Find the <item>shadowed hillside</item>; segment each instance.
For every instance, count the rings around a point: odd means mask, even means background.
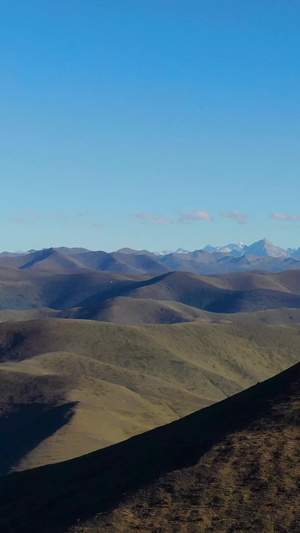
[[[168,272],[154,277],[150,275],[84,271],[76,272],[35,271],[30,269],[16,269],[0,268],[0,311],[8,310],[7,321],[12,319],[12,310],[47,309],[67,311],[62,316],[105,320],[123,323],[164,323],[183,322],[202,318],[197,309],[208,312],[230,314],[242,312],[252,312],[282,308],[300,308],[300,271],[276,274],[251,272],[218,276],[199,276],[186,272]],[[42,311],[39,316],[53,316],[52,312]],[[64,255],[67,261],[74,261],[70,255]],[[54,250],[49,257],[61,253]],[[1,313],[0,320],[5,320],[5,313]],[[130,298],[126,305],[123,298]],[[49,249],[43,252],[49,255]],[[81,254],[75,254],[76,259]],[[139,258],[144,259],[142,253]],[[134,299],[140,301],[135,304]]]
[[[62,311],[48,308],[40,308],[25,310],[18,310],[10,309],[0,311],[0,322],[52,318],[60,318],[94,320],[129,325],[164,324],[170,324],[195,321],[217,323],[241,323],[279,325],[289,325],[300,322],[300,309],[283,307],[261,311],[233,313],[214,313],[169,300],[138,299],[126,297],[119,297],[109,299],[101,304],[92,306],[76,307]]]
[[[58,309],[63,309],[78,306],[79,302],[95,295],[102,295],[103,299],[118,295],[120,290],[130,282],[136,283],[136,275],[118,274],[106,272],[88,272],[73,273],[63,272],[59,273],[50,271],[46,272],[5,268],[0,268],[0,310],[11,309],[21,310],[44,307]],[[144,277],[138,274],[137,279],[144,279]]]
[[[126,297],[119,297],[109,299],[102,303],[97,305],[70,309],[60,312],[55,315],[64,318],[72,318],[94,320],[98,320],[123,324],[141,325],[144,324],[170,324],[180,322],[188,322],[196,320],[206,320],[210,321],[211,315],[209,312],[203,311],[191,306],[186,305],[170,300],[166,300],[142,299]]]
[[[17,461],[6,466],[12,469],[25,469],[74,457],[125,439],[133,435],[166,423],[233,394],[286,368],[299,360],[300,344],[299,326],[270,326],[254,324],[233,324],[187,323],[170,325],[126,326],[101,322],[78,320],[49,319],[0,324],[0,402],[3,418],[12,412],[17,413],[21,404],[29,406],[46,403],[50,408],[75,402],[71,419],[52,435],[47,436]],[[23,426],[19,425],[19,438],[22,438]],[[49,384],[45,400],[45,383]]]
[[[104,314],[104,319],[126,323],[126,312],[124,304],[122,312],[119,308],[115,319],[113,318],[118,297],[141,300],[133,311],[134,302],[127,302],[130,307],[129,316],[140,315],[140,323],[155,322],[170,322],[192,320],[199,317],[195,309],[174,308],[174,302],[205,311],[216,313],[224,313],[253,312],[284,307],[289,308],[300,308],[300,271],[276,274],[266,273],[240,273],[216,276],[199,276],[186,272],[168,272],[156,276],[137,273],[126,274],[120,273],[82,271],[68,272],[43,271],[27,269],[20,270],[16,269],[0,268],[0,310],[21,310],[43,308],[50,308],[56,310],[71,310],[64,316],[76,316],[76,312],[72,313],[72,308],[95,308],[79,311],[78,316],[86,317],[95,314],[97,305],[100,312],[114,306],[114,311]],[[161,313],[158,304],[152,300],[161,302],[166,309],[166,313]],[[65,255],[66,261],[74,261],[70,255]],[[60,252],[52,251],[51,256]],[[164,315],[169,315],[169,319],[165,319]],[[154,314],[158,318],[150,318]],[[139,258],[144,259],[142,253]],[[43,253],[48,255],[49,250]],[[126,257],[131,254],[122,254]],[[76,258],[81,254],[76,254]]]
[[[300,398],[300,364],[275,377],[221,402],[171,424],[132,438],[122,443],[71,461],[0,478],[0,526],[7,532],[51,532],[60,533],[68,531],[92,533],[102,531],[114,532],[147,531],[195,533],[199,531],[239,532],[249,530],[257,532],[298,532],[300,505],[298,496],[299,484]]]

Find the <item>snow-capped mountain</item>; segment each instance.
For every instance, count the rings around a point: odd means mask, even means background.
[[[282,248],[273,244],[272,242],[265,238],[248,246],[242,243],[231,243],[224,246],[220,246],[214,247],[210,245],[205,246],[203,250],[210,253],[219,252],[235,256],[252,255],[258,257],[281,257],[281,258],[293,256],[296,257],[300,257],[300,247],[298,250],[292,249],[285,250]]]
[[[245,244],[241,243],[232,243],[222,246],[218,246],[214,247],[210,245],[204,246],[203,250],[210,253],[217,252],[226,253],[230,253],[237,256],[243,255],[244,250],[248,247]]]
[[[275,245],[267,239],[265,238],[256,242],[249,246],[244,250],[243,254],[249,255],[253,255],[257,257],[289,257],[287,251],[280,247]]]
[[[175,253],[185,254],[190,253],[189,251],[183,248],[178,248]]]
[[[300,248],[288,248],[287,250],[275,245],[270,241],[265,238],[248,245],[240,242],[217,246],[207,245],[201,249],[205,252],[210,253],[221,253],[235,257],[240,257],[246,255],[252,255],[256,257],[265,257],[284,258],[291,257],[300,258]],[[159,252],[153,252],[157,255],[164,256],[171,254],[189,254],[191,252],[183,248],[178,248],[175,252],[173,251],[167,250]]]
[[[182,248],[179,248],[174,252],[175,251],[165,250],[158,252],[153,252],[154,254],[159,256],[163,256],[175,253],[178,254],[187,254],[191,252],[187,250]]]
[[[162,250],[164,251],[153,252],[154,255],[159,256],[163,256],[168,255],[175,252],[168,250]]]

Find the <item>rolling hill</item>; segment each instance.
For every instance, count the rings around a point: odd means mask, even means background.
[[[126,441],[71,461],[6,476],[0,478],[0,526],[5,532],[50,533],[95,533],[101,531],[126,533],[135,530],[164,533],[194,533],[199,531],[231,533],[250,530],[259,533],[287,532],[296,533],[299,529],[300,505],[299,496],[300,388],[300,365],[298,364],[279,375],[223,401],[170,424],[132,438]]]
[[[286,272],[275,274],[264,272],[238,273],[209,276],[200,276],[191,273],[178,271],[165,273],[155,276],[133,273],[129,274],[121,273],[81,271],[77,272],[60,272],[5,268],[1,267],[0,272],[0,310],[21,310],[43,308],[49,308],[57,310],[67,310],[75,307],[110,306],[109,301],[119,298],[164,301],[164,306],[174,306],[166,302],[175,302],[203,310],[218,313],[230,313],[258,311],[283,307],[300,308],[300,271]],[[143,316],[142,302],[139,302],[139,311]],[[195,310],[187,312],[192,318],[195,314]],[[159,307],[154,301],[148,305]],[[151,314],[151,310],[146,308],[145,314]],[[182,313],[186,315],[187,309],[181,308]]]
[[[0,310],[10,309],[23,310],[43,307],[57,309],[62,309],[77,306],[79,302],[95,296],[105,298],[119,294],[119,289],[131,282],[138,280],[148,279],[149,276],[144,276],[132,274],[119,274],[107,272],[61,272],[25,270],[21,270],[13,268],[6,268],[0,267]]]
[[[200,322],[166,325],[128,326],[85,320],[44,319],[0,324],[0,395],[2,434],[0,469],[1,473],[69,459],[125,439],[130,436],[178,418],[229,396],[288,367],[299,360],[300,341],[299,326],[270,326],[258,324],[230,323],[213,324]],[[12,438],[23,445],[13,454],[8,444]],[[27,433],[26,426],[33,428]]]

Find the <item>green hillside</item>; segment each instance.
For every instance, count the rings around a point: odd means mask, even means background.
[[[15,468],[22,469],[63,460],[90,452],[151,428],[169,422],[233,394],[286,368],[299,360],[300,338],[300,326],[277,326],[225,323],[217,324],[199,322],[167,325],[125,326],[109,323],[80,320],[46,319],[0,324],[0,401],[3,421],[7,417],[8,438],[25,439],[23,450],[13,458],[2,453],[1,471],[5,472]],[[49,435],[47,431],[27,437],[23,425],[17,425],[18,430],[11,433],[16,420],[22,420],[25,410],[27,423],[39,428],[46,426],[53,417],[52,408],[67,408],[67,420],[63,418]]]
[[[132,438],[124,442],[74,460],[0,478],[0,527],[8,533],[55,533],[95,533],[104,531],[120,533],[134,531],[195,533],[199,531],[231,533],[250,530],[257,533],[290,532],[296,532],[299,524],[300,505],[298,488],[300,471],[299,466],[300,413],[299,392],[300,369],[299,364],[280,375],[212,406],[165,426]]]

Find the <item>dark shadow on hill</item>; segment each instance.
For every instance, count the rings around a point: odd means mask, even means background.
[[[112,285],[112,287],[110,288],[95,294],[88,298],[83,300],[78,303],[77,307],[93,306],[102,303],[108,299],[114,298],[122,296],[130,296],[131,292],[140,288],[149,286],[158,283],[165,278],[171,275],[173,272],[167,272],[167,273],[157,276],[151,278],[146,280],[140,281],[134,281],[118,282]],[[54,305],[50,306],[54,308]]]
[[[52,255],[55,251],[52,247],[48,249],[44,250],[36,252],[37,253],[30,254],[31,260],[24,264],[19,267],[19,270],[23,270],[31,268],[35,263],[41,262],[43,261]]]
[[[148,484],[153,482],[166,473],[196,464],[203,455],[229,434],[251,427],[263,420],[262,424],[282,422],[282,417],[278,406],[292,402],[294,398],[299,399],[300,363],[278,376],[212,406],[197,412],[180,420],[132,438],[124,442],[70,461],[15,474],[0,478],[0,528],[7,533],[37,533],[41,531],[45,533],[63,533],[79,519],[84,520],[91,518],[98,513],[105,513],[117,505],[127,495]],[[287,408],[285,423],[300,424],[299,415],[295,420],[295,414],[288,415],[292,410]]]
[[[191,291],[187,283],[184,293],[178,296],[175,300],[186,305],[190,305],[196,308],[211,312],[220,313],[231,313],[259,311],[281,307],[300,308],[300,295],[293,294],[267,289],[239,290],[231,290],[218,288],[209,286],[203,287],[204,286],[193,287]],[[174,272],[170,272],[144,281],[135,281],[117,282],[110,288],[97,293],[79,302],[75,307],[90,307],[101,304],[108,300],[119,297],[130,297],[137,290],[160,282],[170,276],[174,275]],[[57,309],[62,308],[60,301],[56,301],[50,306]]]
[[[16,467],[19,461],[23,458],[43,441],[48,438],[63,426],[67,424],[73,415],[75,406],[78,402],[72,402],[57,406],[46,404],[37,404],[33,405],[23,404],[15,404],[13,412],[3,415],[0,421],[0,476],[10,472],[11,468]]]
[[[227,313],[250,312],[274,309],[281,307],[294,308],[300,308],[300,296],[295,294],[291,294],[283,292],[266,289],[254,289],[250,291],[220,291],[216,292],[213,300],[207,305],[203,306],[203,309],[210,312],[221,313]]]

